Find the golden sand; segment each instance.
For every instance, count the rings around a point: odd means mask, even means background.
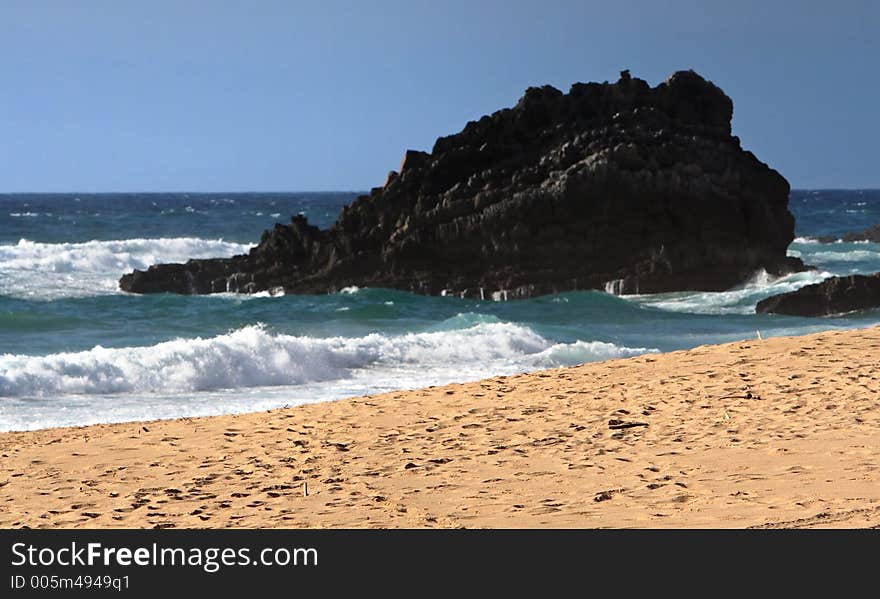
[[[792,337],[747,341],[460,384],[241,415],[94,426],[0,434],[0,527],[752,527],[880,527],[880,328]]]

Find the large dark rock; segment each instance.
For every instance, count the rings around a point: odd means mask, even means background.
[[[824,316],[880,307],[880,272],[872,275],[855,275],[829,278],[819,283],[806,286],[794,291],[766,298],[757,304],[756,313],[774,313],[799,316]]]
[[[789,184],[781,175],[760,161],[731,135],[732,102],[721,90],[692,71],[682,71],[653,88],[625,71],[617,83],[575,83],[567,94],[549,86],[529,88],[516,105],[467,124],[460,133],[438,139],[430,153],[407,151],[398,171],[390,172],[383,185],[344,207],[330,230],[318,230],[300,217],[265,232],[259,245],[244,256],[156,266],[121,277],[121,289],[140,293],[170,291],[179,293],[250,292],[280,287],[291,293],[325,293],[351,285],[394,288],[429,294],[451,293],[472,297],[518,298],[576,289],[606,289],[619,293],[683,290],[722,290],[742,282],[760,268],[776,274],[802,268],[801,261],[785,257],[793,236],[794,220],[787,208]]]
[[[825,243],[831,243],[836,241],[853,242],[866,241],[880,243],[880,224],[876,224],[870,228],[862,231],[848,233],[839,238],[834,236],[822,236],[818,238],[818,241]]]

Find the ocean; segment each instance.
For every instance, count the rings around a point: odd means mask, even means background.
[[[0,431],[254,411],[400,389],[414,388],[752,338],[803,334],[831,329],[863,327],[880,323],[880,310],[820,319],[754,314],[754,305],[762,298],[818,281],[833,274],[880,272],[880,243],[818,243],[814,238],[862,230],[880,222],[880,190],[794,190],[790,196],[797,237],[788,251],[818,269],[777,279],[759,271],[743,286],[720,293],[689,292],[619,297],[593,290],[505,302],[422,296],[392,290],[348,288],[333,295],[286,296],[219,294],[207,296],[131,295],[118,291],[117,280],[123,273],[155,263],[242,254],[258,241],[262,231],[301,212],[320,227],[330,226],[342,206],[355,198],[357,193],[0,194]]]

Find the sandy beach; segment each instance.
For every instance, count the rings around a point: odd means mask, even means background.
[[[876,366],[880,350],[880,327],[788,338],[759,339],[458,384],[241,415],[104,425],[0,434],[0,527],[862,527],[880,526],[880,382]]]

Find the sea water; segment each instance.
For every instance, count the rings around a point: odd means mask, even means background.
[[[393,390],[419,387],[750,338],[803,334],[817,331],[870,326],[880,322],[880,310],[819,319],[754,314],[759,299],[821,280],[829,275],[880,272],[880,243],[817,243],[817,236],[837,236],[880,223],[880,191],[792,191],[790,207],[796,218],[796,239],[788,250],[818,270],[778,278],[759,272],[740,287],[719,293],[689,292],[619,297],[598,291],[573,292],[510,302],[423,296],[392,290],[351,287],[333,295],[132,295],[117,290],[120,275],[156,263],[241,254],[257,243],[263,230],[300,212],[320,227],[330,226],[341,206],[355,199],[356,193],[144,194],[0,194],[0,431],[159,418],[245,412]]]

